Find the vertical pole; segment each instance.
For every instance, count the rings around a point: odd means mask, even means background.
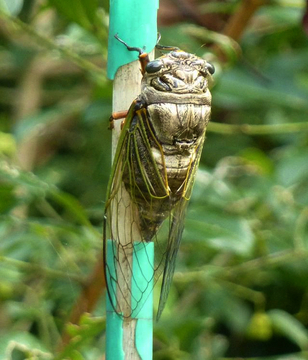
[[[118,229],[114,230],[113,234],[118,234],[122,241],[126,238],[128,243],[134,242],[134,249],[130,255],[118,253],[119,261],[115,266],[112,257],[108,260],[108,255],[107,260],[111,271],[118,275],[118,286],[121,292],[118,297],[120,302],[117,307],[124,309],[122,318],[115,312],[107,295],[107,318],[106,341],[106,360],[152,360],[152,352],[153,302],[152,293],[143,294],[144,301],[137,308],[134,299],[140,297],[140,291],[152,291],[153,286],[149,286],[148,282],[153,280],[154,256],[154,243],[149,243],[140,245],[142,241],[141,236],[136,226],[132,234],[133,239],[123,235],[126,229],[131,229],[130,221],[132,214],[136,209],[123,185],[121,192],[121,199],[114,199],[115,203],[113,215],[118,217],[117,224]],[[135,61],[119,68],[114,79],[113,94],[113,112],[128,109],[131,103],[140,93],[141,74],[139,61]],[[115,121],[115,125],[112,142],[114,156],[121,128],[121,121]],[[117,249],[113,249],[113,241],[109,240],[107,254],[114,254]],[[121,264],[121,270],[115,268]],[[126,266],[127,272],[122,271]],[[131,267],[134,271],[131,276]],[[134,281],[130,279],[133,275]]]
[[[123,185],[120,192],[121,199],[114,199],[112,205],[112,215],[117,217],[117,228],[112,230],[120,239],[123,246],[123,239],[127,239],[127,243],[133,243],[131,254],[125,251],[125,255],[118,250],[112,238],[108,243],[107,261],[111,273],[118,276],[116,283],[118,288],[113,291],[118,294],[118,308],[122,310],[122,316],[118,315],[114,310],[107,295],[106,353],[106,360],[152,360],[152,351],[153,303],[152,292],[153,286],[148,282],[153,281],[154,257],[154,243],[143,243],[137,225],[132,229],[131,221],[133,213],[137,211]],[[108,77],[114,79],[113,94],[113,112],[128,110],[131,103],[139,94],[141,89],[141,76],[139,63],[136,59],[136,53],[129,52],[124,46],[113,38],[116,33],[131,46],[144,48],[148,52],[155,47],[157,35],[157,27],[156,23],[158,4],[158,0],[110,0],[110,22],[108,52]],[[116,121],[113,132],[112,151],[114,157],[121,128],[120,121]],[[118,262],[114,262],[112,256],[108,260],[108,254],[112,254],[117,251]],[[139,299],[142,291],[144,300],[141,304],[137,304],[134,299]],[[120,266],[121,270],[116,268]]]

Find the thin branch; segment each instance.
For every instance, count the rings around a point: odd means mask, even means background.
[[[80,274],[70,273],[59,270],[55,270],[50,268],[44,267],[40,265],[19,260],[3,256],[0,256],[0,262],[1,262],[10,266],[12,266],[16,267],[21,270],[33,273],[40,274],[42,275],[40,276],[45,276],[51,278],[57,278],[68,279],[71,281],[75,281],[80,284],[84,284],[84,279]]]
[[[248,287],[225,280],[220,280],[220,282],[223,288],[227,288],[227,289],[238,297],[249,301],[255,304],[256,308],[259,309],[264,309],[265,303],[266,302],[265,295],[260,291],[255,290]]]
[[[207,282],[210,276],[221,278],[224,280],[232,278],[241,274],[261,268],[274,267],[290,262],[292,262],[307,258],[308,254],[308,251],[303,249],[299,250],[290,249],[282,251],[276,252],[271,254],[247,261],[235,266],[225,267],[214,267],[211,265],[206,265],[201,268],[201,270],[192,271],[185,273],[176,272],[174,276],[174,281],[180,283],[178,282],[188,283],[186,282],[198,281]]]
[[[308,122],[294,123],[277,124],[269,125],[256,125],[242,124],[240,125],[226,124],[214,122],[210,122],[208,127],[208,131],[215,133],[223,134],[228,135],[240,134],[255,135],[265,135],[286,134],[294,132],[308,131]]]
[[[223,30],[223,34],[237,41],[240,39],[243,33],[249,22],[257,10],[267,2],[266,0],[243,0],[239,7],[230,19]]]
[[[237,42],[239,41],[255,12],[267,2],[266,0],[243,0],[237,9],[231,17],[223,29],[222,34],[232,39]],[[227,62],[227,57],[220,44],[218,44],[213,46],[213,50],[217,53],[217,55],[222,62]]]
[[[233,267],[228,268],[227,271],[229,276],[233,276],[248,272],[257,269],[267,267],[275,267],[288,262],[292,262],[300,260],[307,257],[307,253],[308,254],[306,250],[302,250],[298,251],[293,249],[286,250],[277,252],[245,262]]]

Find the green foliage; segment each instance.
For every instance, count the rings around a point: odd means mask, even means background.
[[[301,27],[304,2],[271,1],[257,12],[240,42],[241,56],[237,44],[218,33],[184,23],[162,28],[162,43],[180,46],[184,50],[211,57],[217,68],[213,93],[213,120],[223,127],[209,129],[191,202],[171,293],[161,320],[155,325],[154,342],[154,359],[170,360],[235,358],[274,359],[306,359],[308,349],[308,228],[308,128],[304,126],[308,118],[308,42]],[[0,359],[99,359],[104,352],[105,310],[103,299],[92,315],[84,315],[78,325],[66,325],[69,313],[101,251],[104,200],[110,166],[111,133],[107,129],[111,106],[111,84],[103,77],[107,48],[107,5],[105,1],[69,1],[51,0],[47,2],[0,0],[6,30],[0,29],[0,315]],[[236,9],[237,2],[208,3],[199,9],[225,14]],[[228,59],[228,66],[223,66],[202,46],[205,42],[218,44]],[[62,331],[66,328],[71,337],[70,343],[59,352],[58,347]],[[30,28],[19,24],[18,18],[22,19]],[[244,125],[231,132],[233,125]],[[257,128],[253,125],[274,127]],[[16,16],[9,21],[8,14]]]

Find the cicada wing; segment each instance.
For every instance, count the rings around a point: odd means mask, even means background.
[[[163,276],[160,295],[159,304],[157,314],[157,320],[159,319],[165,306],[169,293],[175,268],[176,259],[182,237],[182,235],[184,228],[184,221],[187,204],[188,203],[186,199],[182,198],[178,203],[175,208],[173,212],[170,216],[170,226],[165,258],[164,261]]]
[[[133,203],[130,200],[130,195],[126,190],[123,181],[123,175],[129,173],[130,164],[127,152],[131,135],[129,131],[132,122],[135,116],[135,108],[133,103],[128,113],[119,139],[108,186],[107,193],[107,197],[105,206],[104,235],[104,256],[106,287],[109,298],[108,305],[112,308],[107,310],[111,311],[113,310],[124,316],[129,316],[131,311],[131,290],[130,279],[126,279],[126,274],[132,274],[132,263],[133,245],[132,240],[135,234],[138,234],[138,215]]]
[[[187,204],[190,197],[196,171],[201,153],[203,140],[196,150],[196,155],[190,165],[185,181],[179,190],[182,194],[180,200],[174,204],[170,196],[167,175],[167,169],[159,169],[152,153],[151,144],[156,143],[158,149],[157,139],[149,130],[146,109],[137,109],[136,103],[133,103],[126,119],[120,138],[111,174],[105,210],[105,225],[104,236],[106,284],[111,306],[119,314],[125,317],[129,317],[141,310],[161,272],[163,276],[159,307],[157,317],[159,318],[166,302],[174,272],[176,258],[184,227],[184,221]],[[163,220],[169,216],[169,231],[167,241],[161,241],[161,236],[157,232]],[[153,256],[153,241],[155,245],[155,268],[152,260]],[[164,153],[160,150],[161,163],[164,163]],[[135,279],[135,273],[142,275]],[[152,277],[155,270],[155,279]]]
[[[147,134],[144,126],[146,111],[138,111],[134,102],[125,121],[118,145],[109,183],[105,208],[104,251],[106,285],[112,310],[124,317],[129,317],[141,310],[143,305],[152,291],[154,284],[154,255],[153,242],[150,242],[153,230],[148,231],[147,225],[151,223],[155,224],[154,215],[155,211],[151,212],[152,201],[158,194],[166,194],[166,187],[152,154]],[[145,216],[141,210],[145,208],[149,208]],[[137,279],[134,275],[139,274]]]
[[[184,228],[184,222],[186,214],[187,205],[191,195],[196,173],[199,164],[204,140],[204,136],[196,150],[196,156],[190,167],[185,180],[184,189],[182,197],[174,208],[169,218],[169,233],[167,242],[164,262],[163,275],[159,302],[157,316],[157,320],[159,319],[165,306],[169,293],[175,269],[175,264],[177,255],[182,237],[182,235]]]

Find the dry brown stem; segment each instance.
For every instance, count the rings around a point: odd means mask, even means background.
[[[231,17],[226,25],[223,30],[223,34],[230,37],[236,41],[240,40],[240,39],[248,25],[251,19],[257,10],[266,3],[266,0],[243,0],[238,9]]]
[[[223,29],[222,34],[227,36],[235,41],[239,41],[248,25],[250,21],[256,12],[259,8],[266,4],[267,0],[243,0],[238,8],[230,18]],[[225,53],[222,50],[218,45],[214,45],[213,49],[216,54],[221,62],[225,62],[227,61]]]

